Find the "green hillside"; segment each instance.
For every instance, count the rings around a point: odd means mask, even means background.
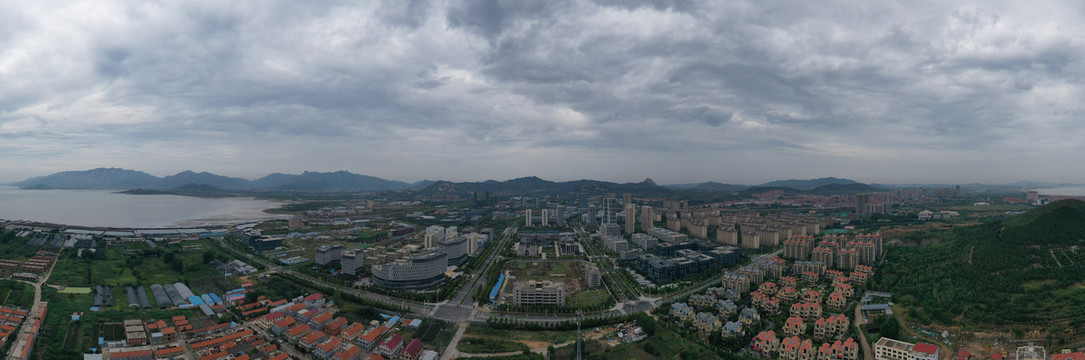
[[[1085,246],[1077,250],[1070,248],[1085,236],[1085,202],[1074,200],[1057,202],[1009,219],[932,234],[940,240],[935,244],[916,247],[892,247],[886,255],[887,263],[875,277],[875,287],[894,293],[898,303],[905,306],[909,317],[920,321],[985,329],[993,325],[1022,326],[1043,326],[1048,329],[1057,329],[1068,338],[1085,334],[1085,284]]]
[[[1020,215],[1012,217],[1004,221],[1005,226],[1002,235],[1004,240],[1011,243],[1031,245],[1075,245],[1081,243],[1085,236],[1085,201],[1069,199],[1055,202]]]

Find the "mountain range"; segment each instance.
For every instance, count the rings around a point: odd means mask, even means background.
[[[412,184],[342,171],[330,172],[305,172],[299,175],[274,173],[255,180],[223,176],[204,172],[185,171],[161,178],[139,171],[116,168],[98,168],[84,171],[66,171],[40,177],[31,178],[11,185],[32,189],[173,189],[191,185],[201,185],[228,190],[320,191],[399,191],[411,189]]]
[[[533,176],[502,181],[490,180],[478,182],[454,182],[442,180],[424,180],[413,183],[390,180],[343,171],[294,174],[273,173],[254,180],[186,170],[173,175],[158,177],[140,171],[116,168],[98,168],[84,171],[66,171],[29,179],[9,185],[30,189],[138,189],[137,193],[158,193],[174,191],[185,193],[196,191],[202,194],[214,194],[244,191],[324,192],[331,191],[401,191],[424,196],[441,195],[453,195],[466,196],[474,193],[510,196],[579,193],[633,192],[644,195],[662,195],[678,192],[704,192],[755,193],[778,189],[790,194],[804,194],[850,193],[880,190],[874,187],[851,180],[832,177],[806,180],[779,180],[756,186],[710,182],[661,186],[649,178],[637,183],[619,183],[587,179],[561,182],[549,181]]]

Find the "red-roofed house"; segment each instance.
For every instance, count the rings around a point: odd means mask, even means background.
[[[334,335],[339,335],[341,331],[348,322],[345,318],[338,317],[325,324],[325,332]]]
[[[313,317],[309,322],[314,329],[323,330],[325,325],[332,319],[332,313],[325,312],[320,314]]]
[[[257,321],[257,325],[261,326],[262,328],[267,329],[273,324],[278,321],[284,318],[286,314],[282,312],[274,312],[263,315]]]
[[[289,328],[286,332],[286,337],[292,341],[296,342],[303,336],[311,331],[310,327],[306,324],[299,324]]]
[[[289,355],[287,353],[283,352],[275,356],[268,360],[285,360],[289,359]]]
[[[315,347],[314,354],[323,359],[329,359],[337,351],[340,344],[342,343],[340,339],[336,337],[329,337],[329,338]]]
[[[360,323],[353,323],[340,333],[340,337],[347,342],[353,342],[365,329],[365,325]]]
[[[287,316],[278,320],[274,322],[271,328],[272,332],[281,335],[287,329],[296,324],[295,318]]]
[[[939,360],[939,348],[934,345],[926,343],[916,343],[913,349],[912,355],[915,359],[926,360]]]
[[[359,360],[359,358],[362,353],[360,348],[352,344],[348,344],[342,351],[336,354],[331,358],[334,360]]]
[[[134,351],[109,351],[109,359],[138,360],[150,360],[153,358],[153,354],[151,350],[138,350]]]
[[[362,334],[362,335],[355,339],[354,343],[359,346],[365,351],[369,351],[375,347],[378,343],[380,338],[388,329],[382,325],[372,329]]]
[[[385,358],[379,354],[373,353],[375,354],[371,354],[368,359],[371,360],[385,360]]]
[[[320,331],[313,331],[303,337],[299,343],[300,346],[305,349],[311,349],[323,341],[327,338],[326,334]]]
[[[394,334],[378,346],[377,353],[390,359],[395,359],[403,348],[404,344],[403,338],[398,334]]]
[[[421,340],[417,339],[411,339],[407,346],[404,348],[399,357],[400,360],[418,360],[419,356],[420,356],[423,349],[423,344]]]
[[[326,300],[321,293],[316,293],[305,297],[304,301],[307,306],[314,307],[319,307],[323,306],[326,302]]]
[[[1085,352],[1073,352],[1069,353],[1051,354],[1051,360],[1085,360]]]
[[[155,357],[160,358],[172,358],[181,355],[186,350],[181,346],[172,347],[161,349],[154,351]]]

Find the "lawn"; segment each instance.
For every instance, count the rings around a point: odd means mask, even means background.
[[[511,352],[530,350],[525,344],[511,341],[492,338],[483,338],[465,337],[460,340],[457,347],[458,351],[471,354],[486,354]]]

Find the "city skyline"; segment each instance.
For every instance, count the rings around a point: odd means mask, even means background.
[[[616,2],[399,2],[295,4],[254,2],[149,4],[96,2],[23,2],[0,11],[0,184],[65,171],[117,166],[163,176],[188,169],[251,179],[273,172],[347,171],[407,182],[422,180],[478,181],[536,176],[557,182],[584,178],[636,183],[649,176],[661,185],[712,181],[743,184],[834,176],[869,183],[1008,183],[1018,181],[1085,182],[1085,170],[1068,165],[1085,156],[1085,130],[1077,124],[1085,65],[1081,60],[1084,4],[1046,1],[1023,4],[1010,2],[786,4],[694,1],[663,4]]]

